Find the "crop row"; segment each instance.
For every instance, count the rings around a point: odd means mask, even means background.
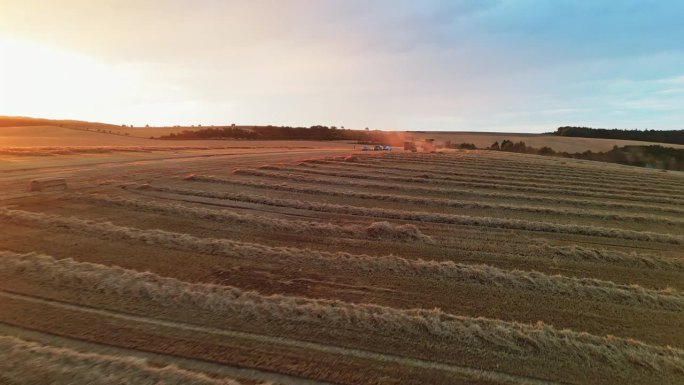
[[[429,167],[423,167],[417,168],[410,163],[403,166],[395,161],[358,161],[354,162],[331,160],[326,162],[314,164],[320,166],[328,166],[358,169],[370,169],[375,172],[399,175],[408,173],[421,174],[433,177],[446,177],[479,178],[483,180],[504,181],[511,181],[515,183],[525,182],[529,184],[543,183],[547,185],[556,185],[562,187],[583,187],[589,189],[604,188],[608,185],[620,186],[631,191],[661,194],[684,188],[682,185],[664,184],[632,178],[619,179],[593,176],[587,177],[577,177],[568,172],[555,174],[546,174],[538,172],[524,174],[511,170],[502,171],[488,168],[476,169],[451,166]]]
[[[552,196],[523,194],[503,191],[499,192],[456,188],[452,187],[447,188],[432,186],[421,186],[413,184],[373,182],[368,180],[357,180],[353,178],[346,178],[306,175],[301,174],[296,178],[307,181],[313,181],[320,184],[339,185],[364,188],[385,189],[422,194],[432,194],[483,197],[504,200],[521,200],[539,203],[564,204],[575,206],[584,206],[612,209],[620,209],[651,212],[674,213],[684,215],[684,208],[671,207],[624,202],[616,202],[601,200],[593,200],[570,198],[563,196]],[[299,168],[279,167],[283,172],[267,174],[270,178],[291,179],[290,172],[300,172]],[[261,166],[256,170],[272,170],[274,166]],[[239,169],[239,173],[245,173],[246,169]],[[268,176],[264,172],[263,176]]]
[[[630,179],[637,173],[641,181],[648,181],[656,185],[661,184],[681,186],[682,180],[669,174],[657,173],[647,170],[636,170],[611,164],[595,162],[579,162],[571,160],[564,160],[565,164],[552,164],[548,162],[541,162],[537,159],[531,162],[521,158],[518,153],[509,157],[497,158],[490,152],[485,153],[478,153],[476,157],[456,158],[449,156],[444,156],[436,158],[407,158],[403,156],[377,158],[380,162],[413,164],[419,167],[430,167],[461,168],[481,171],[483,173],[492,172],[517,172],[521,174],[530,174],[537,173],[548,176],[563,175],[567,174],[578,177],[614,180],[616,184],[629,183]],[[545,156],[544,160],[549,160]]]
[[[371,223],[367,225],[338,225],[326,222],[283,219],[246,214],[242,214],[227,210],[215,210],[171,203],[163,203],[145,200],[121,198],[103,195],[85,194],[78,197],[93,202],[108,204],[151,212],[177,215],[182,217],[236,225],[244,225],[252,228],[285,233],[326,236],[356,238],[383,239],[405,242],[409,241],[434,242],[431,238],[420,231],[415,225],[409,224],[398,225],[384,221]]]
[[[371,172],[365,173],[349,171],[339,172],[314,169],[301,168],[295,170],[304,173],[336,177],[385,181],[390,181],[400,183],[414,183],[426,185],[436,184],[446,186],[458,186],[474,188],[494,189],[508,191],[531,192],[535,193],[550,194],[557,196],[569,196],[588,197],[600,199],[615,199],[619,200],[680,205],[684,204],[684,200],[672,197],[647,196],[631,194],[625,191],[612,193],[604,192],[591,191],[580,189],[571,189],[548,187],[521,185],[510,185],[491,182],[486,183],[466,180],[441,180],[418,177],[385,176],[376,174]],[[287,169],[274,166],[269,167],[269,169],[287,171]]]
[[[112,204],[135,209],[199,219],[214,221],[219,223],[242,223],[243,217],[247,217],[247,223],[251,224],[252,219],[258,221],[257,226],[261,226],[263,221],[264,226],[271,224],[277,227],[264,227],[286,233],[322,234],[339,236],[356,235],[357,228],[363,234],[384,239],[421,241],[427,243],[434,243],[433,239],[423,233],[416,227],[409,224],[405,225],[397,225],[386,222],[375,222],[368,226],[356,226],[350,225],[337,227],[328,223],[319,224],[324,228],[318,232],[318,222],[298,221],[286,221],[279,223],[280,219],[274,218],[265,218],[244,214],[239,214],[226,210],[217,210],[179,204],[135,199],[119,198],[101,195],[86,194],[80,195],[78,199],[92,201],[98,203]],[[679,259],[663,257],[658,255],[638,253],[634,251],[628,253],[615,250],[598,249],[578,246],[569,246],[555,247],[548,245],[532,247],[536,253],[547,255],[564,260],[569,260],[612,265],[626,267],[676,271],[684,271],[684,261]],[[233,222],[235,214],[239,221]],[[355,230],[349,234],[350,228]]]
[[[206,182],[221,183],[294,192],[377,200],[437,207],[447,207],[467,209],[487,209],[517,211],[601,219],[664,223],[680,225],[684,224],[684,220],[677,218],[671,218],[663,216],[644,215],[577,209],[570,209],[542,206],[532,206],[498,203],[492,203],[480,201],[465,201],[450,199],[417,197],[405,195],[372,193],[355,190],[334,190],[296,185],[278,184],[232,179],[225,179],[213,177],[193,175],[185,179]],[[250,169],[241,169],[233,171],[238,174],[318,183],[323,182],[318,179],[296,174],[287,174]]]
[[[86,384],[93,385],[127,384],[138,385],[179,385],[183,384],[194,385],[240,385],[236,381],[225,379],[220,380],[198,373],[188,371],[172,365],[163,366],[152,364],[143,359],[82,352],[70,349],[39,344],[20,339],[12,336],[0,335],[0,380],[4,379],[14,384],[35,384],[48,383],[54,385]],[[0,254],[3,259],[0,263],[6,264],[5,258],[14,257]],[[25,262],[30,263],[31,257],[27,257]],[[57,273],[48,269],[47,273]],[[58,263],[53,260],[49,262]]]
[[[523,173],[530,173],[534,172],[547,173],[554,175],[562,175],[566,173],[573,175],[600,178],[612,178],[617,176],[628,182],[633,177],[636,171],[640,179],[657,183],[669,183],[681,186],[682,180],[674,175],[642,169],[598,162],[582,161],[566,159],[559,164],[550,163],[548,157],[534,156],[530,157],[523,154],[503,153],[489,151],[485,152],[481,151],[458,157],[444,154],[438,156],[422,154],[416,156],[407,154],[387,154],[381,157],[370,158],[362,157],[362,159],[381,159],[385,161],[410,162],[417,165],[422,164],[429,166],[461,167],[484,170],[516,171]]]
[[[371,169],[364,171],[319,168],[315,169],[311,168],[299,168],[295,170],[299,172],[343,177],[380,179],[427,184],[458,185],[468,185],[474,187],[540,192],[586,196],[595,196],[603,198],[610,198],[674,204],[684,205],[684,200],[675,192],[668,194],[662,194],[639,192],[633,192],[628,188],[591,188],[579,186],[554,186],[547,183],[532,183],[509,181],[503,182],[492,179],[477,177],[450,177],[436,176],[429,173],[422,173],[418,175],[406,175],[402,173],[388,174],[384,175]],[[268,169],[286,171],[286,169],[278,166],[267,166]]]
[[[609,201],[604,199],[593,199],[570,198],[563,195],[550,196],[546,195],[536,195],[503,191],[497,191],[477,190],[453,187],[421,186],[413,184],[373,182],[364,179],[358,180],[353,177],[328,177],[324,175],[308,175],[308,178],[320,177],[323,184],[342,184],[359,187],[375,188],[422,193],[448,195],[461,195],[492,198],[506,200],[523,200],[538,203],[557,203],[575,206],[584,206],[614,209],[621,209],[651,212],[656,211],[658,212],[684,214],[684,208],[638,203]],[[285,172],[299,173],[304,170],[299,168],[280,166],[260,166],[257,170],[281,170]],[[307,169],[320,169],[320,165],[307,165]]]
[[[617,266],[630,267],[644,269],[653,269],[679,271],[684,271],[684,259],[663,257],[655,254],[642,254],[632,251],[628,253],[615,250],[598,249],[590,248],[574,245],[570,246],[554,247],[546,245],[538,248],[542,251],[548,253],[561,260],[569,260],[598,263],[603,264],[612,264]],[[536,246],[531,248],[534,249],[539,247]]]
[[[219,192],[180,188],[158,187],[144,184],[142,185],[126,185],[122,187],[217,199],[254,203],[277,207],[284,207],[314,211],[377,218],[469,226],[475,226],[493,228],[570,234],[600,237],[617,238],[630,240],[659,242],[675,244],[684,244],[684,237],[677,235],[584,225],[565,224],[502,218],[484,217],[426,212],[361,207],[326,203],[320,203],[289,199],[281,199],[251,194]]]
[[[541,323],[534,325],[454,315],[437,310],[413,309],[407,310],[369,304],[357,304],[340,301],[278,295],[267,296],[228,286],[191,283],[150,273],[75,261],[70,259],[56,260],[52,257],[33,254],[19,255],[2,251],[0,255],[0,270],[22,278],[53,285],[153,302],[161,306],[203,310],[222,318],[228,326],[232,320],[271,325],[290,325],[295,334],[314,328],[322,332],[352,333],[357,339],[360,334],[365,340],[374,335],[394,338],[404,343],[447,346],[451,349],[484,350],[508,357],[522,358],[531,356],[560,359],[567,365],[585,366],[587,361],[611,371],[641,370],[673,376],[684,376],[684,351],[675,348],[651,345],[632,340],[615,337],[604,337],[555,328]],[[311,339],[325,336],[309,334]]]
[[[412,278],[474,284],[507,289],[526,290],[542,294],[587,300],[684,312],[684,295],[674,290],[659,291],[640,287],[636,285],[619,285],[611,282],[592,279],[567,277],[558,275],[552,276],[533,271],[505,270],[485,265],[472,265],[456,263],[450,261],[442,262],[409,259],[393,256],[380,257],[339,252],[330,252],[284,247],[270,247],[265,245],[239,242],[225,239],[201,238],[186,234],[155,230],[145,230],[115,225],[107,222],[98,222],[68,217],[14,210],[0,212],[4,221],[57,230],[66,230],[112,240],[134,240],[163,247],[250,260],[261,259],[311,268],[317,266],[323,269],[338,268],[380,273],[389,271]]]
[[[637,180],[633,174],[621,173],[613,171],[609,173],[596,170],[591,170],[587,168],[579,169],[574,166],[555,167],[551,170],[547,169],[548,165],[538,163],[527,166],[522,165],[514,159],[507,159],[501,162],[497,162],[488,155],[475,159],[468,159],[445,157],[437,160],[413,159],[402,157],[386,158],[388,157],[374,158],[359,157],[357,164],[376,165],[389,165],[394,167],[424,170],[428,169],[455,172],[467,171],[481,175],[492,175],[497,177],[530,178],[546,179],[559,181],[575,180],[580,183],[588,181],[604,180],[616,185],[641,186],[651,188],[658,187],[662,189],[684,188],[684,181],[671,178],[665,178],[660,174],[656,176],[642,173]],[[344,159],[332,158],[314,162],[335,164]],[[414,167],[400,167],[401,164]]]

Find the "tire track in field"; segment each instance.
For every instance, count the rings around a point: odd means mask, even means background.
[[[225,337],[246,339],[261,343],[278,345],[338,355],[387,363],[398,364],[419,369],[443,371],[474,380],[483,379],[501,384],[522,385],[559,385],[560,383],[501,372],[489,371],[467,367],[393,355],[331,345],[298,340],[284,337],[277,337],[190,324],[174,321],[170,321],[116,312],[109,310],[86,307],[0,290],[0,296],[12,299],[25,301],[44,306],[49,306],[71,311],[88,313],[108,318],[112,318],[124,321],[148,324]]]

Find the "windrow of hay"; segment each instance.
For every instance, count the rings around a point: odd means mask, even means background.
[[[341,185],[365,188],[390,189],[396,191],[413,192],[418,193],[483,197],[499,199],[523,200],[538,203],[565,204],[575,206],[585,206],[612,209],[621,209],[651,212],[675,213],[684,215],[684,208],[624,202],[613,202],[602,199],[589,200],[585,199],[570,198],[563,196],[554,196],[523,194],[508,192],[500,192],[455,188],[444,188],[432,186],[420,186],[397,183],[370,182],[366,180],[357,180],[352,177],[345,178],[309,175],[305,172],[298,174],[296,178],[317,183],[335,185]],[[271,170],[274,166],[261,166],[258,171],[263,173],[259,176],[281,179],[288,179],[295,178],[289,173],[299,173],[303,169],[283,166],[275,169],[284,171],[266,173],[262,170]],[[253,169],[239,169],[241,173]],[[318,165],[308,165],[308,167],[318,168]]]
[[[619,220],[664,223],[679,225],[684,224],[684,219],[662,216],[644,215],[577,209],[568,209],[544,206],[537,206],[491,203],[480,201],[467,201],[439,198],[430,198],[392,194],[381,194],[365,192],[354,190],[335,190],[302,186],[298,185],[278,184],[232,179],[226,179],[209,176],[193,176],[192,180],[205,182],[220,183],[302,193],[321,194],[334,196],[359,198],[440,207],[448,207],[468,209],[487,209],[517,211],[601,219],[608,220]],[[319,183],[320,181],[315,178],[308,179],[304,176],[297,174],[287,174],[250,169],[238,169],[233,172],[244,175],[268,177],[288,180]]]
[[[555,174],[565,172],[592,177],[610,177],[619,176],[628,179],[636,172],[642,177],[657,183],[663,181],[679,184],[681,179],[668,174],[658,173],[648,169],[639,169],[629,166],[608,163],[587,161],[575,159],[558,159],[534,155],[528,156],[518,153],[511,153],[491,151],[478,151],[476,152],[464,153],[457,157],[452,155],[442,154],[438,156],[429,156],[425,154],[421,154],[416,157],[412,157],[407,154],[396,155],[388,154],[377,159],[400,162],[404,161],[413,164],[423,164],[428,166],[465,167],[485,169],[508,170],[520,172],[543,172]]]
[[[355,337],[370,338],[374,335],[396,338],[425,346],[439,346],[471,351],[485,350],[490,354],[521,359],[528,357],[552,357],[569,365],[584,367],[587,362],[604,367],[607,372],[644,371],[675,376],[684,376],[684,351],[676,348],[651,345],[633,340],[609,336],[605,337],[565,330],[560,330],[540,322],[535,325],[453,315],[437,310],[414,309],[406,310],[368,304],[357,304],[340,301],[278,295],[265,296],[255,292],[243,291],[235,287],[190,283],[150,273],[75,261],[71,259],[56,260],[52,257],[33,254],[18,255],[6,252],[0,252],[0,267],[7,272],[29,279],[84,291],[91,291],[154,302],[162,306],[204,310],[222,318],[228,326],[232,320],[273,325],[288,325],[300,335],[312,328],[323,331],[346,333]],[[309,334],[309,338],[326,339],[316,334]]]
[[[489,151],[477,151],[457,157],[445,154],[431,157],[426,154],[422,154],[417,158],[412,158],[406,154],[398,155],[385,154],[381,156],[360,157],[359,163],[393,164],[402,164],[419,168],[454,170],[471,170],[486,174],[490,172],[501,173],[537,174],[541,177],[554,177],[566,175],[573,177],[589,179],[605,179],[617,185],[633,181],[634,174],[638,173],[639,179],[638,183],[652,183],[653,187],[659,186],[666,187],[681,188],[684,184],[684,180],[676,174],[657,172],[653,170],[633,167],[609,163],[542,157],[527,159],[518,154],[512,154],[508,157],[495,157],[502,153]],[[323,164],[340,161],[340,157],[328,157],[317,160],[305,160],[306,164],[313,162]]]
[[[680,205],[684,204],[684,200],[676,198],[672,196],[661,196],[637,194],[632,194],[622,191],[602,192],[584,189],[576,189],[557,187],[548,187],[545,185],[538,185],[534,186],[525,184],[508,184],[498,183],[494,181],[485,182],[466,179],[455,179],[450,180],[420,177],[400,176],[380,175],[370,172],[365,173],[350,171],[340,172],[309,168],[299,168],[298,172],[335,177],[389,181],[403,183],[434,184],[448,186],[456,186],[513,191],[531,192],[558,195],[589,197],[603,199],[611,199],[652,203],[658,203]],[[278,166],[272,166],[268,169],[278,170]]]
[[[577,245],[560,247],[554,247],[546,245],[533,247],[545,252],[551,252],[553,256],[563,260],[573,260],[600,263],[604,264],[608,263],[626,267],[643,268],[677,271],[684,271],[684,260],[680,259],[662,257],[657,255],[649,254],[641,254],[633,251],[629,253],[613,250],[598,249],[582,247]]]
[[[500,163],[501,159],[493,159],[497,153],[479,151],[474,153],[463,153],[449,154],[444,153],[436,155],[421,154],[416,156],[411,156],[407,154],[403,154],[399,155],[395,154],[367,155],[364,154],[359,157],[358,162],[363,163],[392,164],[404,164],[416,166],[416,168],[448,168],[453,169],[454,167],[471,168],[477,169],[483,167],[504,171],[509,170],[514,171],[518,171],[528,170],[532,167],[539,166],[541,172],[545,173],[549,172],[553,173],[559,171],[556,169],[550,170],[546,168],[548,164],[538,162],[531,164],[520,159],[506,159],[511,167],[502,167]],[[341,161],[340,157],[322,157],[313,159],[306,159],[302,161],[305,164],[311,164],[328,165],[332,163]],[[464,157],[464,155],[469,155],[472,157]],[[473,158],[473,154],[478,158]]]
[[[614,173],[593,172],[580,171],[572,167],[559,168],[553,171],[539,169],[538,165],[523,167],[514,167],[514,161],[509,161],[505,164],[490,164],[487,159],[475,161],[449,160],[423,162],[399,158],[389,159],[382,158],[374,159],[370,158],[360,159],[354,164],[343,164],[338,157],[321,163],[334,165],[354,167],[387,167],[398,170],[407,171],[422,171],[428,170],[448,175],[479,176],[489,176],[501,179],[524,180],[547,180],[560,183],[576,183],[580,185],[600,185],[596,180],[604,180],[615,185],[628,185],[632,187],[637,186],[645,191],[659,192],[665,189],[684,188],[684,181],[673,179],[654,178],[647,175],[642,175],[636,180],[631,176],[625,175],[621,176]],[[419,167],[405,167],[410,165]]]
[[[676,244],[684,244],[684,237],[677,235],[627,230],[613,228],[583,225],[563,224],[513,219],[486,217],[477,217],[462,215],[388,209],[371,208],[323,203],[319,203],[288,199],[280,199],[257,195],[221,192],[214,192],[190,189],[161,187],[157,187],[146,184],[141,185],[129,184],[121,187],[209,198],[253,203],[279,207],[284,207],[314,211],[369,217],[447,224],[544,232],[561,233],[642,241],[649,241]]]
[[[164,366],[152,365],[143,359],[81,352],[70,349],[44,345],[23,340],[12,336],[0,335],[0,378],[15,384],[35,384],[48,383],[54,385],[70,385],[74,384],[103,385],[119,384],[150,385],[240,385],[237,381],[226,379],[214,379],[202,374],[181,369],[173,365]],[[3,255],[3,262],[7,256]]]
[[[607,163],[584,161],[579,164],[566,159],[553,165],[549,164],[547,157],[546,161],[522,162],[515,158],[496,160],[490,159],[491,153],[489,152],[474,159],[458,159],[454,162],[443,164],[428,162],[424,163],[397,159],[384,159],[376,161],[379,165],[383,163],[402,165],[424,169],[433,169],[448,170],[461,169],[470,170],[484,174],[508,174],[514,177],[515,173],[522,175],[533,175],[540,178],[577,179],[578,183],[584,180],[606,180],[606,187],[635,186],[657,188],[666,193],[672,190],[681,190],[684,186],[684,179],[674,173],[655,172],[653,170]],[[366,163],[375,163],[375,161],[370,161]]]
[[[85,194],[79,196],[79,198],[99,203],[103,203],[152,212],[177,215],[188,218],[207,220],[221,223],[243,225],[253,228],[298,234],[338,237],[380,239],[385,239],[404,242],[415,241],[430,243],[434,242],[432,238],[424,234],[413,224],[398,225],[387,222],[374,222],[368,225],[338,225],[327,222],[292,220],[246,214],[242,214],[227,210],[215,210],[172,203],[160,203],[152,201],[137,200],[100,195]],[[377,231],[380,227],[384,231]]]
[[[644,169],[637,169],[633,167],[624,165],[567,158],[551,158],[544,156],[516,153],[481,150],[461,153],[432,155],[426,154],[418,154],[414,157],[408,154],[385,154],[382,158],[400,161],[404,159],[413,162],[423,161],[427,162],[444,163],[455,166],[464,165],[475,167],[493,167],[505,169],[529,170],[533,168],[545,172],[556,172],[565,170],[585,175],[601,175],[626,177],[636,172],[645,177],[656,180],[668,180],[677,182],[682,180],[674,175],[662,174],[654,170]]]
[[[144,230],[88,220],[15,210],[0,211],[0,217],[7,221],[52,229],[69,230],[102,238],[117,240],[133,240],[175,249],[188,250],[209,254],[248,259],[265,259],[281,263],[326,269],[350,269],[362,272],[390,272],[412,278],[481,285],[506,289],[533,291],[540,294],[611,303],[675,311],[684,311],[684,294],[671,289],[660,291],[643,288],[637,285],[619,285],[612,282],[590,279],[581,279],[558,275],[552,276],[535,271],[505,270],[485,265],[472,265],[456,263],[450,261],[442,262],[409,259],[393,256],[374,256],[283,247],[271,247],[264,245],[239,242],[225,239],[200,238],[187,234],[155,230]]]
[[[346,177],[328,176],[322,174],[310,175],[310,170],[346,171],[342,168],[332,168],[311,164],[305,168],[285,167],[279,167],[283,172],[278,174],[287,177],[288,173],[298,173],[304,178],[320,181],[322,183],[384,189],[431,194],[464,195],[501,199],[507,199],[522,200],[537,203],[558,203],[576,206],[586,206],[613,209],[619,209],[640,210],[650,212],[656,211],[670,213],[684,214],[684,208],[669,206],[662,206],[654,204],[622,202],[609,201],[604,199],[585,199],[568,197],[563,195],[552,195],[524,194],[502,191],[502,192],[453,187],[420,186],[413,184],[377,182],[368,182],[373,179],[357,178],[353,176]],[[272,169],[272,166],[263,166],[258,169]]]
[[[410,173],[418,174],[422,173],[434,178],[447,177],[480,178],[485,180],[502,181],[527,182],[532,184],[541,183],[548,185],[556,185],[564,187],[583,187],[588,189],[601,188],[608,186],[620,186],[629,190],[650,193],[667,194],[674,189],[682,189],[684,186],[676,184],[650,181],[642,181],[637,179],[599,178],[595,175],[586,177],[576,176],[569,172],[553,174],[549,174],[541,172],[532,172],[525,174],[511,170],[497,170],[485,167],[478,168],[470,167],[439,166],[409,167],[409,165],[401,166],[405,163],[389,161],[358,161],[352,164],[337,160],[331,160],[317,166],[327,166],[348,169],[363,169],[375,172],[399,175]]]

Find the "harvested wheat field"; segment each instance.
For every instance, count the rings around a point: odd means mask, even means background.
[[[49,167],[44,157],[25,156],[21,166],[0,168],[0,383],[44,383],[251,384],[684,384],[684,174],[593,162],[489,151],[457,151],[446,153],[354,153],[346,146],[313,148],[155,149],[155,155],[139,159],[135,153],[98,154],[97,161],[61,160]],[[29,192],[30,181],[48,176],[66,182],[63,188]]]

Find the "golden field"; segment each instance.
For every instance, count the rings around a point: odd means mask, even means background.
[[[77,377],[82,383],[299,384],[682,384],[684,376],[684,174],[585,161],[478,150],[441,153],[360,152],[347,143],[301,142],[195,141],[171,142],[78,131],[71,137],[50,129],[33,127],[33,147],[17,127],[3,131],[0,154],[0,382],[50,379],[65,384]],[[28,192],[29,181],[46,178],[65,178],[68,187]],[[602,148],[603,142],[588,139],[563,145]]]

